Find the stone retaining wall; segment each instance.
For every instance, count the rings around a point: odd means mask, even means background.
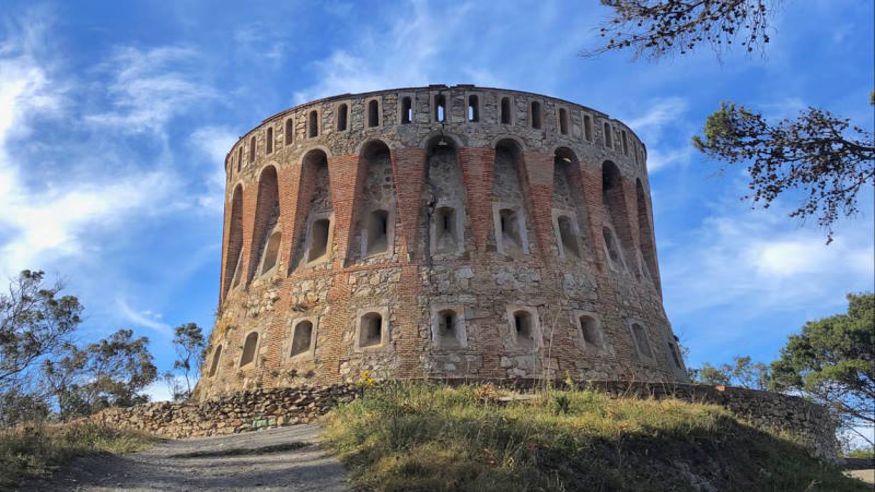
[[[115,427],[143,431],[163,437],[176,438],[227,434],[280,426],[311,422],[341,402],[351,401],[361,395],[362,389],[352,383],[330,386],[309,386],[249,391],[196,403],[152,403],[129,408],[111,408],[91,416],[93,421]],[[837,460],[839,448],[835,434],[836,424],[825,408],[798,397],[733,387],[662,383],[597,381],[580,384],[585,387],[620,397],[651,398],[675,398],[685,401],[723,406],[743,419],[758,427],[782,430],[794,435],[816,456],[832,461]],[[524,392],[538,387],[541,382],[533,379],[476,381]],[[466,384],[465,380],[444,380],[444,384]]]

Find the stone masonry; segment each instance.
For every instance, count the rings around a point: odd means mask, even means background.
[[[662,302],[644,145],[623,123],[589,107],[537,94],[467,85],[435,85],[329,97],[275,114],[238,140],[226,157],[226,197],[219,308],[195,397],[202,400],[246,390],[345,383],[358,380],[364,371],[376,379],[455,378],[463,380],[519,378],[685,382],[686,373]]]

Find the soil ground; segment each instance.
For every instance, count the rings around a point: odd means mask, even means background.
[[[314,425],[297,425],[287,427],[227,436],[163,441],[146,451],[123,456],[107,455],[78,458],[54,475],[51,479],[23,484],[20,490],[73,491],[91,491],[214,490],[254,490],[264,491],[279,490],[336,492],[348,490],[344,480],[345,471],[341,463],[319,444],[319,427]]]

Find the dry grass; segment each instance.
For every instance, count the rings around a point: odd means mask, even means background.
[[[142,434],[117,430],[89,423],[51,424],[36,423],[0,430],[0,489],[12,488],[23,479],[34,477],[44,477],[76,456],[105,453],[120,454],[138,451],[150,446],[154,440]]]
[[[326,418],[327,437],[350,467],[356,487],[374,490],[596,490],[696,490],[707,483],[719,490],[864,490],[834,467],[811,458],[792,440],[749,427],[720,407],[665,400],[614,399],[589,391],[554,391],[539,399],[501,404],[492,392],[474,387],[452,388],[420,384],[392,384],[367,390],[364,398],[340,407]]]

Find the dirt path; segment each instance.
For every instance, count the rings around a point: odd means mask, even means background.
[[[163,442],[146,451],[124,456],[104,456],[79,458],[55,475],[51,480],[26,484],[21,490],[109,491],[114,490],[136,491],[157,490],[244,490],[343,491],[348,490],[344,482],[344,467],[318,443],[319,428],[314,425],[298,425],[289,427],[219,437],[197,438]]]

